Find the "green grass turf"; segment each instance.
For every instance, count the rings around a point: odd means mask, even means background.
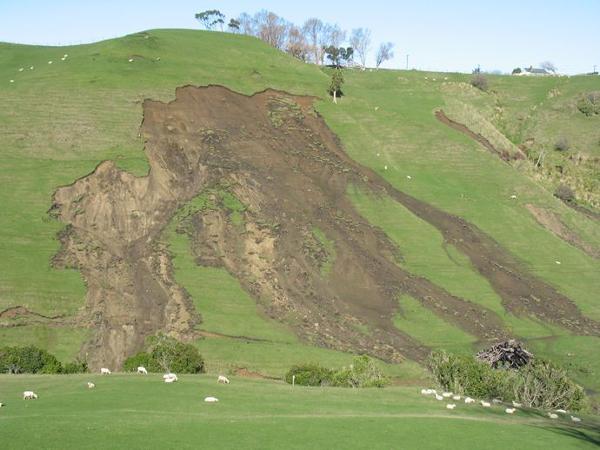
[[[218,385],[214,376],[181,376],[179,383],[163,384],[160,375],[152,374],[147,376],[114,374],[109,376],[87,374],[71,376],[0,376],[0,400],[7,405],[0,410],[0,440],[14,448],[76,449],[165,448],[242,448],[247,449],[314,448],[388,449],[393,448],[447,449],[546,449],[550,448],[573,449],[596,448],[593,442],[598,442],[598,423],[585,415],[580,426],[574,427],[565,419],[551,420],[534,411],[521,411],[509,417],[500,405],[488,409],[460,402],[454,411],[446,410],[445,403],[420,395],[417,387],[390,387],[382,389],[359,389],[294,387],[278,382],[231,377],[231,385]],[[23,390],[34,390],[39,396],[39,400],[25,401],[20,398]],[[211,395],[220,399],[216,404],[206,404],[202,398]],[[85,385],[88,380],[96,382],[96,389],[89,390]]]

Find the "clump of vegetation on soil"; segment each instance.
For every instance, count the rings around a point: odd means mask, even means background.
[[[124,364],[124,371],[136,371],[139,366],[143,366],[150,372],[155,372],[198,373],[203,373],[205,369],[204,359],[193,345],[184,343],[166,335],[161,333],[148,339],[148,346],[147,351],[140,352],[132,357],[127,358]]]
[[[548,361],[538,358],[534,358],[526,365],[516,370],[503,367],[495,368],[468,355],[457,355],[441,351],[436,351],[431,354],[428,362],[428,366],[434,378],[441,387],[456,393],[479,398],[497,398],[507,401],[517,401],[528,407],[551,409],[561,408],[574,411],[584,408],[586,404],[586,398],[583,388],[570,379],[565,370]]]
[[[591,116],[595,115],[600,114],[600,91],[594,91],[583,94],[577,102],[577,106],[578,110],[587,116]]]
[[[489,86],[487,78],[482,74],[476,74],[472,77],[471,81],[471,85],[479,89],[484,92],[488,90]]]
[[[373,387],[383,387],[389,383],[379,367],[375,364],[374,360],[366,355],[362,355],[354,358],[352,364],[337,370],[329,369],[323,367],[317,364],[302,364],[293,366],[286,374],[285,378],[286,382],[290,384],[294,383],[299,385],[308,386],[327,386],[356,388]]]
[[[67,374],[87,372],[87,363],[83,361],[76,361],[68,363],[63,366],[56,357],[45,350],[32,345],[20,347],[6,347],[0,348],[0,373],[11,373],[16,374],[20,373],[43,374],[58,374],[63,373]]]

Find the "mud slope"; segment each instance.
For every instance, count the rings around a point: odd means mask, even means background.
[[[599,334],[600,326],[582,317],[572,302],[541,281],[523,274],[514,260],[474,226],[397,191],[378,176],[349,159],[334,136],[313,109],[311,99],[268,90],[248,97],[217,86],[198,88],[189,86],[178,89],[172,103],[145,101],[142,132],[151,169],[148,176],[137,178],[120,171],[111,162],[102,163],[93,173],[55,192],[53,212],[68,225],[61,237],[62,248],[54,263],[80,269],[88,286],[87,307],[83,318],[95,327],[96,335],[86,348],[92,366],[110,363],[119,366],[125,357],[140,348],[146,336],[162,329],[183,338],[193,336],[197,318],[185,291],[174,282],[169,253],[159,237],[178,209],[196,196],[214,190],[227,190],[246,206],[241,222],[233,220],[225,205],[195,211],[180,231],[189,234],[197,264],[225,267],[257,301],[268,315],[291,325],[302,338],[317,345],[346,350],[363,351],[391,362],[407,357],[421,360],[429,350],[392,326],[392,319],[398,307],[397,295],[405,291],[438,315],[480,339],[490,340],[506,336],[500,319],[492,312],[466,300],[452,296],[429,281],[407,273],[396,264],[400,253],[381,231],[370,226],[344,195],[350,182],[379,193],[386,192],[440,230],[449,242],[464,252],[501,295],[507,308],[517,313],[531,314],[581,333]],[[335,251],[328,251],[319,233],[334,243]],[[325,274],[322,267],[329,262],[330,270]]]

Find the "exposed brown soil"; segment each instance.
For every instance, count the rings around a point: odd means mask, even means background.
[[[530,212],[539,224],[557,236],[571,245],[579,249],[593,258],[600,259],[600,249],[584,241],[581,237],[571,230],[563,223],[558,215],[547,209],[537,207],[531,204],[526,205],[526,207]]]
[[[46,323],[55,322],[62,325],[64,316],[63,315],[47,316],[34,312],[23,306],[16,306],[14,307],[10,307],[0,312],[0,320],[9,321],[0,323],[0,327],[6,327],[19,326],[34,323]]]
[[[437,110],[435,113],[436,118],[441,122],[473,139],[479,143],[492,153],[496,155],[505,161],[508,162],[512,160],[524,159],[525,155],[517,152],[513,155],[505,151],[502,151],[498,149],[486,138],[480,134],[474,132],[465,125],[451,119],[445,114],[443,110]]]
[[[80,269],[88,286],[86,318],[97,332],[85,349],[92,368],[102,364],[119,366],[125,357],[141,347],[145,337],[161,329],[181,338],[192,338],[198,318],[185,291],[175,283],[169,252],[159,237],[179,207],[207,189],[227,189],[246,206],[242,224],[235,224],[225,206],[195,211],[179,231],[190,235],[192,251],[198,264],[225,267],[256,300],[266,314],[290,325],[305,340],[324,347],[368,353],[388,361],[399,361],[405,357],[421,360],[429,353],[426,347],[394,327],[392,320],[398,308],[397,295],[407,292],[439,316],[484,341],[508,337],[499,317],[478,305],[452,295],[427,280],[408,273],[396,264],[400,252],[390,240],[358,214],[345,194],[350,183],[380,194],[388,194],[441,231],[446,241],[461,250],[501,296],[507,309],[518,314],[530,314],[583,334],[600,334],[600,325],[582,316],[573,303],[546,283],[522,271],[520,265],[494,241],[472,225],[401,192],[347,156],[338,140],[312,108],[312,99],[270,90],[247,97],[218,86],[200,88],[188,86],[176,90],[176,99],[168,104],[145,100],[142,129],[150,168],[149,176],[136,178],[105,161],[91,174],[56,192],[52,212],[69,225],[61,236],[62,249],[55,259],[56,265]],[[316,226],[335,244],[335,259],[312,232]],[[329,275],[322,275],[324,259],[333,259]]]

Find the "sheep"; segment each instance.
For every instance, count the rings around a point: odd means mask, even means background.
[[[111,373],[111,371],[107,368],[101,368],[100,371],[101,375],[110,375]]]
[[[482,400],[481,402],[480,402],[483,407],[491,407],[491,403]]]
[[[558,415],[554,413],[548,413],[549,418],[553,419],[557,419],[558,417]]]
[[[513,194],[513,195],[510,196],[511,199],[517,199],[517,196]]]
[[[129,62],[131,63],[135,60],[133,58],[129,58],[128,61]]]
[[[444,397],[438,394],[435,394],[435,396],[436,400],[440,401],[444,399]]]
[[[22,67],[18,69],[19,72],[23,72],[24,70],[24,68]]]
[[[466,397],[464,401],[467,404],[474,403],[475,401],[474,399],[470,397]]]
[[[446,398],[452,397],[453,393],[451,392],[444,392],[443,391],[442,396]]]
[[[147,375],[148,373],[145,367],[141,366],[140,366],[138,367],[137,368],[137,372],[138,374],[142,374]]]
[[[29,70],[30,68],[30,70],[34,70],[34,66],[30,66]]]
[[[95,388],[95,384],[92,382],[87,382],[87,385],[88,389],[92,389]]]
[[[581,419],[577,417],[571,415],[570,417],[573,422],[581,422]]]
[[[14,79],[12,79],[11,78],[10,83],[14,83]]]
[[[376,111],[380,108],[377,106],[374,108],[375,110]]]
[[[491,401],[495,404],[498,404],[502,402],[500,399],[495,398]]]
[[[32,391],[24,391],[23,394],[23,399],[26,400],[34,399],[38,399],[38,395],[36,394]]]
[[[455,409],[456,405],[457,404],[447,404],[446,407],[447,409],[451,410]]]
[[[230,382],[230,380],[226,377],[222,375],[219,375],[217,381],[218,383],[229,384]]]
[[[384,170],[388,171],[386,170],[388,170],[388,166],[386,165],[384,165]]]
[[[50,65],[53,64],[53,61],[48,61],[49,66]]]
[[[66,59],[69,55],[68,54],[64,54],[63,57],[64,58]]]
[[[168,373],[163,375],[163,380],[164,378],[165,382],[170,383],[177,381],[178,381],[177,375],[173,373]],[[167,380],[171,380],[172,381],[167,381]]]
[[[460,400],[461,398],[461,396],[459,395],[454,395],[452,396],[453,400]]]
[[[410,180],[413,178],[409,175],[408,175],[405,177],[409,180]]]
[[[554,262],[558,265],[561,265],[561,262],[557,260]]]
[[[0,401],[0,408],[4,407],[5,406],[3,402],[2,404]]]
[[[204,401],[210,403],[215,403],[219,401],[218,398],[210,396],[206,397],[205,397]]]
[[[522,407],[522,404],[514,401],[513,399],[512,403],[513,407],[518,408]]]
[[[508,414],[513,414],[516,410],[516,408],[506,408],[505,411]]]
[[[557,413],[566,414],[567,412],[566,410],[562,409],[556,409],[555,412]]]
[[[432,389],[421,389],[421,394],[426,395],[436,394],[436,391]]]

